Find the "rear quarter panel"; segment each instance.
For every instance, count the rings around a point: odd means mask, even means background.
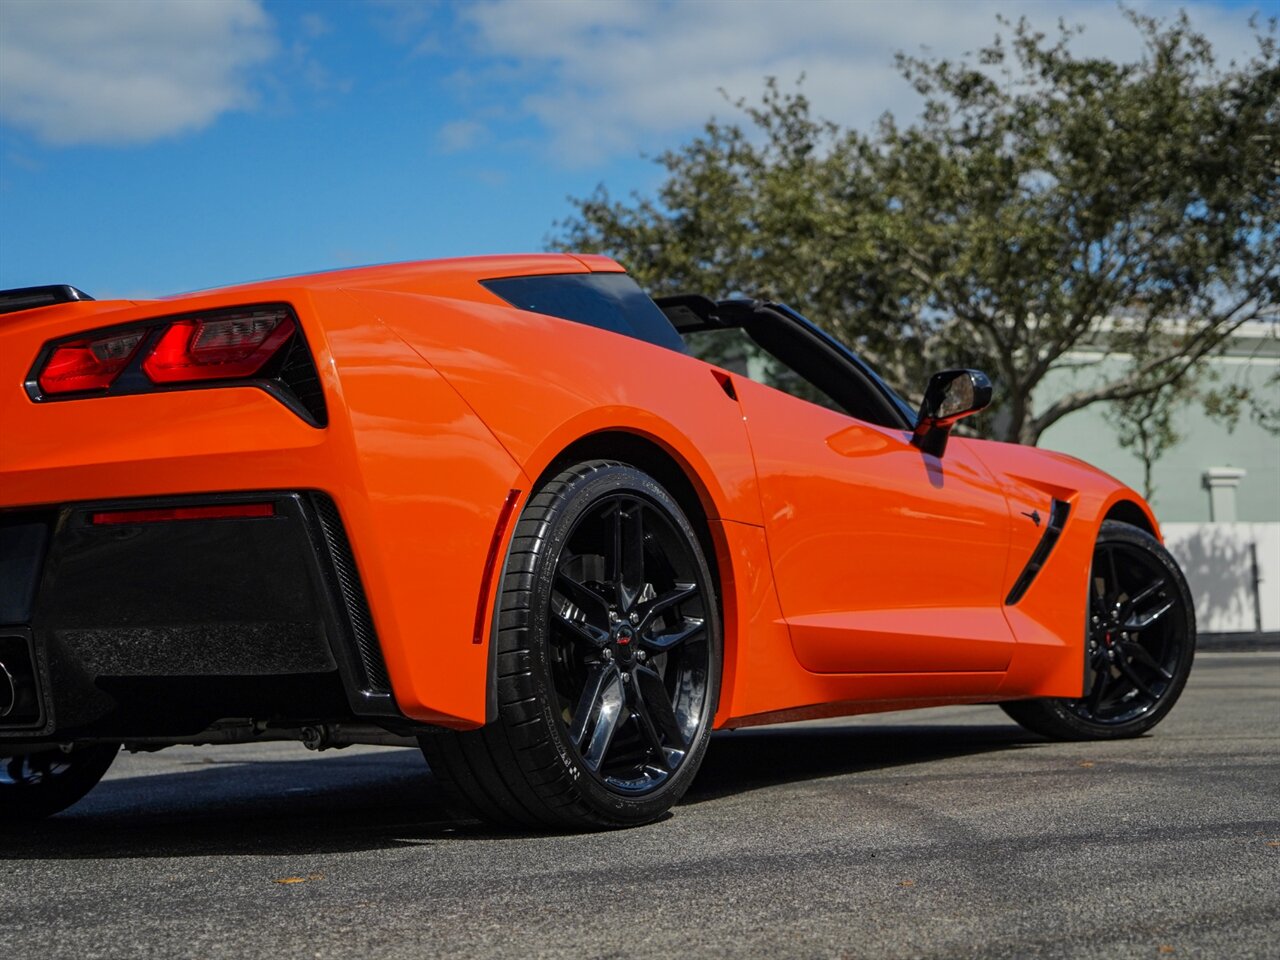
[[[500,302],[482,302],[488,293],[480,287],[475,300],[378,290],[353,290],[350,295],[404,339],[457,390],[527,477],[521,491],[521,507],[538,479],[567,447],[582,438],[603,431],[631,433],[664,449],[691,480],[706,515],[722,579],[722,601],[727,639],[720,721],[732,712],[740,640],[756,638],[763,650],[783,649],[765,640],[778,634],[779,625],[760,604],[759,590],[740,591],[742,584],[758,585],[769,570],[762,543],[749,535],[763,524],[754,464],[739,403],[726,392],[715,370],[699,360],[625,336],[557,318],[517,310]]]

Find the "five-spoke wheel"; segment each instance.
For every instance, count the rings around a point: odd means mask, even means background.
[[[567,469],[538,490],[523,510],[509,554],[495,632],[499,702],[498,719],[479,731],[437,734],[422,739],[431,767],[471,811],[489,820],[518,825],[617,826],[648,822],[665,812],[688,788],[707,746],[720,680],[721,638],[715,585],[700,536],[673,496],[649,475],[626,464],[596,460]]]
[[[1137,736],[1154,726],[1170,710],[1185,684],[1193,660],[1195,640],[1194,609],[1185,580],[1175,561],[1155,538],[1133,526],[1109,520],[1103,524],[1094,552],[1090,582],[1083,693],[1079,699],[1045,699],[1004,704],[1005,710],[1021,724],[1034,731],[1059,739],[1098,739]]]
[[[644,496],[623,492],[601,497],[582,515],[561,552],[553,583],[551,602],[551,671],[562,717],[584,767],[612,788],[625,793],[645,793],[667,780],[684,761],[704,716],[711,658],[707,619],[707,585],[702,579],[695,541],[686,539],[665,506]]]

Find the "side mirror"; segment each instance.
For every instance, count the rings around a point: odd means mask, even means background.
[[[926,389],[911,442],[923,452],[939,458],[944,454],[950,430],[956,422],[985,408],[991,402],[992,386],[988,377],[979,370],[957,369],[937,373],[932,376]]]

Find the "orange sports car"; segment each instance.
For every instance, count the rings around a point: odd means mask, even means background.
[[[649,298],[611,259],[557,254],[447,260],[346,270],[146,301],[95,301],[72,287],[25,288],[0,294],[0,822],[51,814],[76,801],[100,779],[118,750],[297,738],[313,749],[357,743],[419,743],[438,778],[474,815],[503,824],[582,828],[640,824],[662,815],[691,784],[714,729],[943,704],[998,703],[1023,726],[1055,739],[1132,737],[1154,726],[1175,703],[1191,668],[1196,630],[1187,587],[1140,495],[1064,454],[952,435],[952,425],[988,404],[992,386],[979,371],[950,369],[931,378],[917,413],[851,351],[785,305],[751,299]]]

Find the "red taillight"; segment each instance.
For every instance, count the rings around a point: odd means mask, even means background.
[[[270,310],[208,320],[192,319],[178,321],[169,326],[143,363],[143,371],[154,383],[169,383],[254,376],[262,368],[294,331],[294,322],[285,310]]]
[[[134,331],[78,340],[61,344],[54,351],[38,377],[39,388],[46,394],[56,394],[92,390],[106,389],[129,363],[143,339],[145,331]]]
[[[151,509],[146,508],[117,511],[98,512],[91,515],[91,522],[96,525],[155,523],[161,522],[239,518],[258,518],[275,516],[275,508],[273,503],[248,503]]]
[[[220,386],[260,386],[312,426],[323,428],[327,423],[327,414],[318,371],[298,318],[289,305],[282,303],[261,303],[136,320],[133,324],[74,334],[44,343],[22,386],[32,402],[75,401]]]

